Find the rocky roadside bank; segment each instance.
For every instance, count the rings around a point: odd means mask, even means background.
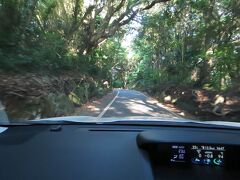
[[[70,115],[74,115],[76,107],[80,107],[91,99],[94,98],[99,98],[106,94],[109,89],[101,82],[97,81],[92,78],[83,75],[70,73],[64,73],[60,75],[48,75],[28,73],[26,74],[0,74],[0,100],[5,108],[5,110],[9,118],[13,120],[30,119],[35,119],[51,117],[56,117]]]
[[[168,85],[163,85],[156,88],[149,90],[145,91],[153,96],[170,109],[174,112],[178,114],[187,118],[203,120],[212,120],[233,121],[240,122],[240,85],[227,90],[227,91],[219,93],[220,92],[203,89],[195,88],[186,86]]]

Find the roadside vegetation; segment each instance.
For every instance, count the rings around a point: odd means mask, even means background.
[[[208,119],[222,119],[229,120],[233,117],[240,118],[240,33],[240,6],[239,1],[231,0],[215,0],[183,1],[179,0],[166,3],[155,11],[144,14],[141,19],[141,27],[138,35],[135,39],[133,47],[136,53],[134,57],[134,63],[135,65],[129,78],[130,83],[156,96],[161,101],[175,105],[184,110],[198,117]]]
[[[239,18],[240,6],[239,0],[172,0],[154,0],[150,1],[124,0],[89,1],[79,0],[0,0],[0,100],[4,105],[11,119],[30,119],[57,116],[71,115],[76,107],[79,107],[93,98],[100,98],[113,88],[130,88],[139,89],[154,96],[167,105],[176,107],[196,117],[207,119],[219,119],[239,120],[240,108],[240,26]],[[130,47],[123,46],[123,41],[131,41],[125,38],[132,36],[133,41]]]

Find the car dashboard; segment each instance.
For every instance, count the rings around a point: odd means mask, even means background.
[[[11,126],[0,134],[0,180],[13,180],[17,179],[32,180],[53,180],[88,179],[121,180],[125,179],[140,180],[163,179],[240,179],[240,133],[239,129],[221,128],[191,127],[171,126],[108,124],[62,125],[51,125]]]

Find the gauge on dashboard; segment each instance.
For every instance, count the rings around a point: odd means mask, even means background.
[[[173,144],[175,145],[171,145],[171,149],[170,162],[174,164],[179,163],[184,163],[196,165],[206,165],[219,166],[223,166],[224,164],[224,160],[225,148],[224,146],[212,145],[201,145],[195,144],[189,145],[185,145]]]
[[[161,166],[166,166],[170,165],[184,167],[197,167],[211,166],[215,168],[234,169],[240,169],[239,163],[240,161],[240,141],[239,136],[235,136],[234,134],[225,135],[223,140],[221,136],[215,135],[214,133],[210,133],[207,137],[199,132],[191,133],[191,139],[187,131],[173,131],[169,132],[159,131],[149,131],[147,132],[142,132],[138,134],[137,139],[138,146],[142,149],[148,152],[151,161],[154,165]]]
[[[186,158],[187,160],[186,155],[187,155],[186,152],[186,147],[183,145],[172,145],[171,150],[172,154],[170,160],[170,161],[174,163],[179,162],[186,162]]]
[[[209,165],[223,166],[224,164],[224,159],[225,147],[223,146],[202,145],[201,145],[192,145],[191,148],[191,160],[192,164]]]

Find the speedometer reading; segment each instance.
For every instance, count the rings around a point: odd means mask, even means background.
[[[210,165],[223,166],[224,164],[224,157],[225,147],[223,146],[219,146],[201,145],[192,145],[191,148],[191,161],[193,164],[206,165]]]

